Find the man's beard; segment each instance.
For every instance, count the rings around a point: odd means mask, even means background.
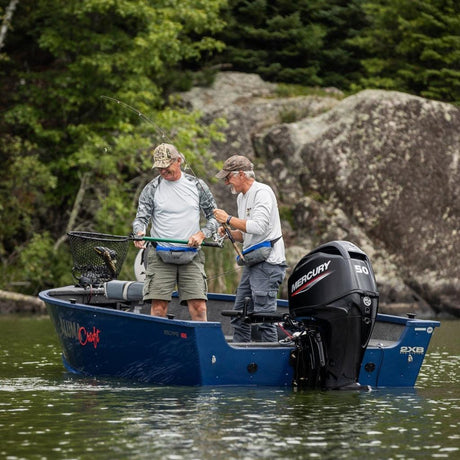
[[[230,186],[231,192],[233,195],[237,194],[236,190],[235,189],[233,184],[228,185]]]

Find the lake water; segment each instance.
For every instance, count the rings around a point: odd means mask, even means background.
[[[270,388],[197,388],[147,386],[118,381],[76,377],[66,373],[62,365],[58,340],[48,317],[2,316],[0,320],[0,459],[204,459],[329,459],[360,458],[393,459],[460,458],[460,321],[441,321],[441,328],[436,330],[415,389],[379,390],[368,392],[294,392],[290,389]]]

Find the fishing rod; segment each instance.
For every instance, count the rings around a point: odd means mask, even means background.
[[[164,131],[154,122],[140,111],[128,104],[118,99],[103,95],[99,97],[116,103],[138,115],[141,119],[151,124],[160,134],[162,138],[172,144],[172,140],[170,140]],[[223,228],[235,251],[242,261],[244,262],[245,260],[244,256],[233,236],[230,228],[227,223],[220,223]],[[201,184],[200,180],[193,170],[190,164],[186,159],[184,155],[182,155],[187,168],[191,173],[197,180],[197,182],[204,193],[204,189]]]

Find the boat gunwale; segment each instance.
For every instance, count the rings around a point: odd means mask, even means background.
[[[157,320],[185,324],[189,323],[195,326],[206,327],[220,325],[220,321],[206,321],[206,322],[183,319],[175,319],[156,317],[146,314],[115,309],[102,306],[76,302],[74,303],[67,299],[60,299],[58,294],[69,296],[72,292],[72,286],[66,286],[58,289],[62,289],[69,288],[67,292],[63,290],[60,292],[55,288],[46,290],[39,293],[39,298],[45,302],[49,300],[67,306],[78,307],[81,309],[94,309],[97,311],[108,311],[123,316],[127,315],[136,317],[140,316],[144,319]],[[383,323],[401,324],[410,327],[424,326],[429,327],[440,327],[440,321],[431,319],[420,319],[381,313],[377,313],[376,320]],[[223,301],[231,301],[235,299],[235,294],[213,293],[208,293],[208,300]],[[75,294],[82,295],[103,295],[103,291],[87,292],[82,288],[77,288],[73,287],[73,289],[82,289],[82,292],[75,292]],[[283,307],[288,307],[288,301],[284,299],[278,299],[278,306]],[[120,299],[112,299],[115,301],[120,301]]]
[[[67,308],[71,308],[86,311],[90,311],[118,316],[126,316],[134,319],[138,319],[169,324],[173,323],[181,326],[207,328],[220,328],[220,323],[211,321],[197,321],[165,318],[142,313],[120,310],[113,308],[76,302],[74,303],[67,299],[61,299],[52,296],[48,293],[53,289],[39,292],[39,298],[46,303],[49,303],[61,306]]]

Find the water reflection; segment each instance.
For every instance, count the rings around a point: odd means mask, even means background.
[[[158,387],[115,380],[76,377],[64,372],[57,343],[52,341],[47,322],[8,324],[7,330],[1,320],[0,348],[0,457],[23,458],[87,458],[94,456],[101,458],[230,459],[301,459],[310,458],[333,459],[366,457],[387,458],[459,458],[459,410],[460,392],[458,384],[460,347],[453,350],[451,341],[435,345],[425,362],[416,389],[380,389],[369,392],[294,392],[290,389],[266,388],[210,388]],[[21,340],[12,340],[15,333]]]
[[[344,458],[378,454],[379,458],[389,458],[398,453],[445,456],[458,451],[458,399],[434,400],[420,395],[418,390],[385,391],[381,390],[365,393],[312,392],[296,393],[286,389],[267,389],[148,387],[117,384],[110,382],[66,378],[63,382],[27,381],[15,380],[3,382],[2,393],[8,387],[17,389],[8,402],[1,401],[2,418],[6,415],[14,434],[4,438],[3,454],[12,448],[16,455],[27,457],[30,452],[46,449],[61,453],[66,458],[89,453],[104,457],[133,456],[137,458],[195,458],[208,459],[225,454],[225,458]]]

